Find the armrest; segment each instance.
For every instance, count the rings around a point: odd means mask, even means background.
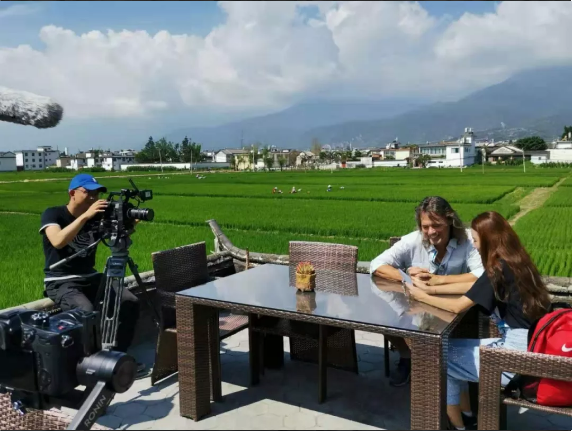
[[[510,372],[539,377],[549,378],[557,380],[572,381],[572,358],[504,349],[480,346],[479,405],[478,430],[499,430],[501,395],[501,372]]]
[[[175,293],[162,290],[157,290],[156,293],[156,297],[159,307],[163,307],[167,308],[176,309],[176,300]]]
[[[568,358],[559,356],[518,351],[499,348],[495,348],[484,346],[480,346],[480,356],[481,374],[487,369],[491,369],[502,372],[510,372],[565,381],[572,381],[572,358]]]

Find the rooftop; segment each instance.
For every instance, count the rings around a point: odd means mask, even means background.
[[[248,150],[238,149],[222,149],[224,150],[220,150],[225,154],[246,154],[250,152]]]
[[[98,424],[115,429],[161,430],[166,429],[182,430],[265,429],[305,429],[309,430],[330,429],[351,430],[410,429],[410,387],[392,388],[383,372],[383,335],[355,331],[359,364],[359,375],[328,368],[328,399],[324,404],[318,404],[318,370],[316,365],[289,360],[289,343],[285,337],[285,368],[279,371],[266,371],[258,386],[249,388],[249,352],[248,331],[245,330],[221,342],[222,387],[224,402],[211,404],[212,413],[198,422],[179,416],[179,388],[177,375],[172,376],[154,386],[150,386],[150,379],[137,380],[128,392],[117,395],[105,415],[99,419]],[[539,429],[572,429],[572,418],[531,411],[521,411],[517,408],[508,407],[508,429],[534,430]],[[137,337],[139,341],[130,353],[149,366],[153,365],[155,348],[155,328],[150,322],[146,327],[141,324]],[[395,352],[391,352],[391,364],[398,358]],[[73,415],[75,411],[65,410]]]

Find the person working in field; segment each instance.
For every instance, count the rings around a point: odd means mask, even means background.
[[[101,215],[107,206],[107,201],[99,198],[101,194],[106,192],[106,188],[89,174],[79,174],[72,179],[68,189],[69,203],[65,205],[48,208],[42,214],[40,232],[43,238],[43,247],[45,258],[44,277],[45,295],[54,301],[56,305],[64,311],[78,308],[89,312],[94,310],[94,303],[103,275],[95,270],[96,254],[96,247],[91,248],[73,259],[51,270],[50,266],[81,251],[99,239],[97,216]],[[139,314],[139,300],[129,290],[125,289],[121,299],[120,321],[117,350],[126,352],[132,341]],[[138,365],[139,372],[143,371],[144,366]]]
[[[415,214],[418,230],[402,237],[400,241],[372,261],[370,265],[370,273],[393,281],[403,281],[398,269],[408,272],[410,276],[419,278],[435,289],[436,293],[445,294],[463,294],[484,272],[481,258],[470,237],[470,230],[465,229],[459,217],[446,200],[440,197],[434,196],[425,198],[416,209]],[[411,360],[410,351],[404,339],[393,337],[387,337],[400,352],[400,360],[396,371],[392,376],[390,382],[391,386],[403,386],[409,382],[411,369]],[[463,292],[457,283],[467,283]]]
[[[502,338],[482,339],[450,339],[447,371],[447,412],[452,425],[457,429],[476,429],[476,420],[470,406],[467,381],[477,382],[479,378],[479,347],[483,345],[499,348],[526,351],[528,343],[528,331],[534,322],[543,317],[549,310],[551,304],[549,294],[536,267],[511,226],[501,215],[495,212],[486,212],[473,219],[471,233],[475,246],[479,249],[486,270],[475,283],[467,282],[449,286],[453,289],[465,294],[458,298],[445,298],[435,297],[436,289],[417,276],[412,278],[414,285],[407,285],[409,295],[417,301],[455,313],[460,313],[477,304],[486,314],[491,315],[499,330]],[[506,386],[514,374],[510,373],[502,373],[501,385]]]

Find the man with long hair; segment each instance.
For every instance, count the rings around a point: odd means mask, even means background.
[[[465,229],[458,215],[443,197],[434,196],[425,198],[416,209],[415,214],[418,230],[404,236],[392,247],[373,260],[370,267],[370,273],[390,280],[403,281],[398,270],[406,271],[411,277],[417,277],[442,294],[463,294],[484,272],[480,255],[470,239],[470,231]],[[392,376],[390,382],[391,386],[403,386],[409,382],[411,367],[410,351],[404,339],[394,337],[387,337],[400,352],[400,360],[396,371]],[[469,283],[464,291],[459,291],[460,287],[457,283]]]
[[[447,381],[447,412],[452,425],[457,429],[475,426],[476,421],[470,408],[467,381],[477,382],[479,378],[479,346],[484,345],[526,351],[528,342],[528,330],[534,322],[543,317],[550,307],[550,297],[538,271],[513,229],[503,216],[495,212],[484,212],[472,221],[472,233],[473,240],[481,255],[485,271],[476,283],[459,283],[453,287],[460,291],[465,290],[464,295],[458,298],[443,298],[431,296],[438,292],[417,277],[413,277],[414,285],[407,285],[411,297],[421,302],[459,314],[477,304],[497,325],[502,338],[482,339],[451,339],[449,346]],[[505,385],[509,382],[513,375],[509,373],[502,373],[502,384]]]

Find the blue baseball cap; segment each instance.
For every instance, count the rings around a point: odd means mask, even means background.
[[[88,174],[78,174],[72,179],[70,183],[69,190],[74,190],[80,187],[82,187],[89,191],[96,190],[100,190],[103,192],[107,192],[107,188],[98,183],[96,179],[92,176]]]

